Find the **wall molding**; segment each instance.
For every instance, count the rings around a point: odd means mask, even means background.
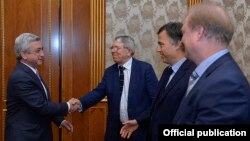
[[[188,0],[188,7],[190,7],[198,3],[200,3],[204,0]]]
[[[48,1],[48,41],[49,57],[49,65],[48,63],[49,67],[48,73],[49,75],[49,89],[52,90],[51,86],[52,88],[52,56],[51,41],[51,37],[52,21],[52,12],[51,7],[52,9],[51,2],[52,1]]]
[[[91,54],[90,52],[91,58],[91,74],[90,85],[91,89],[95,87],[100,81],[103,75],[104,70],[105,66],[105,20],[105,16],[106,12],[105,9],[106,5],[106,1],[104,0],[92,0],[91,3],[91,27],[90,40],[91,38],[90,44],[90,48]]]
[[[2,84],[1,87],[1,106],[2,112],[1,110],[2,114],[0,115],[5,115],[6,110],[7,112],[6,106],[6,102],[5,89],[6,91],[5,82],[6,84],[5,77],[5,34],[4,21],[5,17],[4,8],[4,0],[1,0],[1,20],[0,18],[1,22],[1,33],[0,33],[2,38],[1,39],[2,45],[1,43],[2,48],[1,55],[2,56],[1,61],[2,61],[1,64],[2,64],[1,69],[1,77],[2,75],[1,84]],[[3,130],[5,127],[5,116],[2,116],[1,121],[1,130]],[[2,140],[4,140],[3,136],[2,134]],[[3,133],[2,131],[0,132]]]

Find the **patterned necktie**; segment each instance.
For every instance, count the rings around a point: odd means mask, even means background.
[[[38,72],[37,70],[36,73],[35,73],[39,80],[42,82]]]
[[[120,94],[122,94],[124,82],[124,72],[123,72],[125,69],[125,67],[121,66],[119,66],[119,78],[120,90]]]
[[[187,96],[189,92],[190,92],[194,85],[194,83],[197,79],[199,76],[196,71],[193,71],[191,75],[190,74],[190,78],[188,83],[188,87],[186,92],[186,96]]]
[[[47,91],[44,84],[43,83],[39,74],[37,70],[35,74],[36,74],[36,75],[40,81],[44,89],[46,96],[47,100],[48,98],[48,96]]]

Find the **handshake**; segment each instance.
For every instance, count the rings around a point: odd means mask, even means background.
[[[76,112],[76,111],[81,112],[82,110],[82,105],[80,101],[78,100],[80,99],[72,98],[66,103],[69,105],[69,111],[68,109],[69,113]]]

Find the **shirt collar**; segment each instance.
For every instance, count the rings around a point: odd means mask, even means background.
[[[37,70],[37,69],[34,68],[25,63],[21,61],[21,63],[22,63],[28,67],[36,74]]]
[[[203,76],[202,75],[210,65],[220,58],[220,57],[229,52],[228,49],[224,49],[214,54],[203,61],[196,67],[195,71],[199,76]]]
[[[132,63],[132,59],[133,61],[132,56],[126,63],[122,65],[124,67],[129,70],[131,69]]]
[[[184,58],[183,58],[173,65],[171,66],[174,73],[176,73],[180,67],[186,60],[185,56]]]

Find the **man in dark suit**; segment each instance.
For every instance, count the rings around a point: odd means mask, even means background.
[[[158,128],[160,124],[171,124],[176,112],[183,97],[186,91],[188,84],[189,77],[194,69],[195,68],[195,64],[185,58],[185,51],[183,46],[181,42],[182,34],[181,30],[182,24],[177,22],[169,22],[160,28],[158,32],[158,45],[156,49],[162,57],[164,63],[169,64],[165,69],[159,82],[158,87],[157,96],[153,104],[151,111],[147,116],[142,119],[133,120],[126,122],[126,125],[122,128],[121,133],[123,137],[129,137],[132,132],[138,127],[143,127],[145,124],[150,123],[150,129],[149,129],[151,136],[151,141],[158,141]]]
[[[55,103],[51,102],[51,97],[49,91],[42,78],[37,74],[37,70],[38,66],[42,64],[44,57],[43,47],[39,37],[33,34],[29,33],[23,33],[16,38],[15,43],[15,52],[18,62],[16,66],[10,75],[8,80],[7,89],[7,107],[6,120],[5,137],[5,141],[52,141],[52,135],[51,120],[58,126],[65,127],[68,131],[73,132],[73,125],[62,117],[68,114],[67,113],[75,110],[79,108],[78,105],[71,105],[71,103],[74,103],[75,99],[71,99],[68,103]]]
[[[120,135],[120,131],[123,122],[125,122],[130,119],[136,119],[143,115],[150,107],[154,98],[156,93],[158,80],[154,71],[151,65],[145,62],[140,61],[132,57],[135,51],[135,44],[133,39],[129,36],[117,36],[113,42],[111,49],[112,56],[115,64],[109,67],[105,70],[104,75],[102,80],[96,88],[82,97],[80,99],[82,106],[82,110],[85,110],[90,107],[96,104],[100,101],[106,96],[108,101],[108,113],[106,129],[105,138],[106,141],[117,141],[122,140]],[[146,141],[146,129],[140,129],[131,137],[131,141]],[[120,67],[124,67],[123,69],[119,70]],[[124,78],[121,80],[121,76]]]
[[[181,103],[174,119],[174,123],[179,124],[250,124],[250,87],[248,82],[244,75],[230,54],[227,48],[233,36],[234,28],[229,16],[224,9],[211,3],[201,3],[190,8],[185,18],[182,29],[183,33],[183,37],[182,40],[187,51],[187,57],[192,60],[198,65],[190,77],[190,81],[186,95]]]

